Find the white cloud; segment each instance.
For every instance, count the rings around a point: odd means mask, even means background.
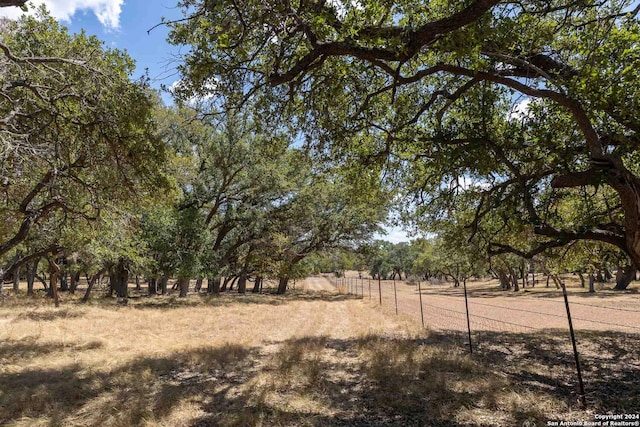
[[[33,13],[35,8],[44,3],[53,16],[61,21],[70,22],[73,16],[78,12],[84,12],[91,11],[105,28],[113,30],[119,28],[119,18],[124,0],[34,0],[35,7],[29,7],[29,13]],[[0,8],[0,17],[4,16],[13,19],[17,18],[24,13],[18,8],[12,7]]]
[[[479,179],[475,179],[467,176],[462,176],[457,179],[452,179],[449,183],[448,188],[451,190],[458,188],[463,189],[461,190],[476,189],[485,190],[491,188],[491,183],[486,180]]]
[[[384,240],[392,243],[409,242],[410,238],[405,230],[399,227],[395,226],[383,226],[384,232],[382,233],[374,233],[374,239]]]
[[[510,112],[508,116],[508,120],[521,120],[525,118],[530,117],[530,113],[532,100],[531,98],[524,98],[523,100],[514,105]]]

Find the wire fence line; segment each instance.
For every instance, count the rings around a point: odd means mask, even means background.
[[[466,329],[466,325],[459,325],[449,317],[435,314],[436,309],[446,313],[466,316],[464,297],[458,290],[439,286],[436,293],[432,285],[420,292],[412,286],[398,280],[395,293],[393,281],[364,278],[331,278],[331,282],[339,291],[368,299],[381,301],[382,305],[393,308],[397,301],[398,313],[422,317],[427,328],[439,330],[453,330],[462,331]],[[566,329],[568,322],[563,300],[559,296],[547,297],[531,297],[520,294],[516,297],[509,297],[504,300],[488,303],[492,297],[471,295],[468,297],[470,321],[477,326],[484,326],[491,330],[508,332],[516,328],[528,331],[551,329]],[[640,333],[640,310],[626,307],[618,307],[581,302],[572,298],[569,303],[573,313],[572,318],[578,329],[603,330],[617,330],[621,332]],[[441,295],[447,291],[451,291],[451,295]]]
[[[606,305],[601,305],[585,303],[573,300],[570,305],[583,306],[590,307],[600,309],[607,309],[622,312],[622,311],[627,312],[640,313],[640,309],[635,309],[623,307],[617,307]],[[524,301],[541,301],[540,298],[534,298],[523,296],[517,298]],[[545,302],[553,303],[564,304],[564,301],[558,300],[549,299]]]
[[[513,347],[525,348],[527,352],[536,351],[534,342],[552,352],[543,357],[545,361],[553,360],[566,366],[573,365],[575,381],[569,381],[579,388],[578,395],[582,406],[587,407],[587,394],[584,386],[579,352],[580,338],[584,339],[584,348],[588,350],[586,358],[591,366],[587,375],[592,382],[597,383],[599,368],[593,368],[593,357],[608,365],[617,363],[616,372],[623,371],[624,359],[608,360],[611,354],[624,354],[625,343],[636,343],[640,337],[640,309],[634,308],[639,302],[633,294],[588,294],[581,292],[568,293],[563,283],[561,295],[554,289],[548,291],[511,292],[488,288],[484,285],[471,284],[472,291],[468,292],[467,285],[456,288],[445,285],[415,285],[400,281],[348,277],[329,279],[339,292],[351,294],[380,305],[381,309],[398,314],[411,316],[420,320],[424,327],[452,338],[454,342],[467,347],[472,354],[477,347],[482,352],[491,353],[496,346],[504,347],[509,354]],[[604,346],[594,343],[605,340]],[[594,299],[584,303],[581,298]],[[558,365],[550,364],[549,371]]]

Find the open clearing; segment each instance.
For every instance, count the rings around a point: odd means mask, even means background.
[[[7,296],[0,304],[0,426],[131,426],[135,425],[190,426],[381,426],[546,425],[547,420],[592,420],[595,412],[632,413],[640,410],[640,361],[637,354],[640,338],[633,333],[586,331],[581,336],[589,410],[578,410],[571,352],[566,348],[566,332],[551,330],[532,333],[477,332],[482,343],[471,358],[460,344],[463,335],[453,331],[425,331],[414,317],[380,310],[376,302],[328,291],[333,287],[322,277],[299,282],[291,295],[239,295],[172,297],[132,298],[128,306],[117,306],[113,299],[98,295],[87,306],[68,296],[57,310],[48,299]]]

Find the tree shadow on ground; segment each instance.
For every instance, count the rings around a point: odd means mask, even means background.
[[[538,333],[506,333],[483,331],[472,333],[474,349],[473,359],[487,366],[492,366],[504,373],[515,383],[525,387],[529,390],[550,395],[570,403],[579,401],[579,384],[573,351],[569,334],[566,330],[545,330]],[[576,334],[577,345],[588,408],[601,412],[626,413],[636,413],[640,411],[640,354],[636,351],[640,344],[640,335],[620,332],[578,330]],[[432,333],[426,343],[469,343],[463,333]]]
[[[96,426],[111,425],[122,425],[127,426],[140,425],[167,417],[184,399],[200,395],[205,384],[219,381],[230,383],[226,368],[233,372],[242,371],[251,349],[234,345],[226,345],[215,348],[202,348],[158,358],[141,358],[127,363],[123,363],[110,370],[99,370],[101,366],[89,367],[74,363],[55,368],[34,368],[0,373],[0,424],[31,425],[41,423],[51,426],[80,425]],[[45,356],[49,350],[43,347],[34,349]]]
[[[66,309],[60,309],[53,311],[44,311],[32,310],[25,312],[19,314],[15,319],[26,319],[34,321],[50,321],[58,319],[66,319],[77,318],[83,316],[84,314],[81,310],[75,309],[72,310],[64,308]]]
[[[276,294],[276,289],[269,288],[260,293],[249,292],[240,295],[236,290],[222,292],[218,294],[210,294],[203,291],[198,293],[190,292],[186,298],[178,298],[178,291],[171,291],[165,295],[151,295],[144,291],[130,290],[127,306],[143,309],[168,309],[201,306],[225,306],[231,303],[271,305],[273,306],[282,305],[297,301],[321,301],[332,302],[359,299],[363,297],[344,293],[298,289],[290,289],[283,295]],[[38,292],[31,296],[24,294],[11,295],[0,302],[0,308],[4,305],[11,308],[20,307],[27,307],[31,310],[20,316],[34,320],[52,320],[62,317],[77,317],[83,314],[78,308],[86,306],[117,309],[122,308],[123,304],[118,303],[117,298],[111,295],[107,289],[96,289],[87,302],[81,301],[85,291],[81,289],[74,294],[60,291],[61,308],[56,311],[46,312],[33,311],[33,307],[48,308],[53,308],[54,304],[53,299],[49,297],[43,292]],[[65,307],[72,307],[71,311]]]
[[[99,349],[104,345],[98,341],[93,341],[82,344],[67,344],[59,342],[51,343],[39,343],[35,337],[30,337],[17,340],[6,340],[0,343],[0,357],[1,365],[9,365],[27,362],[30,360],[40,358],[49,354],[57,352],[68,351],[76,352]]]
[[[140,358],[132,361],[107,360],[109,368],[83,366],[71,363],[57,368],[30,368],[14,371],[0,371],[0,424],[30,425],[39,423],[53,426],[74,425],[137,425],[150,424],[206,426],[286,425],[291,426],[481,426],[545,425],[548,420],[592,420],[592,414],[578,409],[573,358],[565,332],[547,331],[540,334],[512,334],[480,332],[473,335],[475,350],[471,358],[459,344],[463,336],[433,333],[417,338],[391,338],[374,334],[352,339],[307,337],[278,342],[268,342],[260,347],[229,345],[200,348],[159,357]],[[637,413],[640,409],[640,383],[640,363],[637,353],[640,336],[614,333],[580,332],[579,337],[589,407],[596,413]],[[13,342],[13,350],[2,347],[0,356],[20,357],[24,349]],[[41,347],[32,351],[50,360],[55,349]]]
[[[225,292],[217,295],[202,293],[194,295],[190,295],[185,298],[179,298],[173,295],[167,296],[154,295],[154,296],[141,297],[131,301],[130,306],[141,309],[163,309],[205,306],[217,307],[232,304],[253,304],[277,306],[299,301],[314,301],[335,302],[349,300],[361,299],[361,297],[352,295],[342,294],[324,291],[303,291],[290,291],[283,295],[278,295],[274,293],[252,294],[254,293],[240,294],[233,292]]]

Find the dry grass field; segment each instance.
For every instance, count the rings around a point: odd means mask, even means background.
[[[531,334],[484,332],[483,344],[471,358],[460,344],[460,334],[423,330],[414,317],[393,314],[379,308],[375,302],[319,289],[331,289],[318,277],[285,296],[228,294],[219,296],[192,295],[182,300],[172,296],[132,298],[127,306],[118,306],[113,299],[97,293],[89,304],[80,304],[79,297],[65,296],[59,310],[47,298],[8,294],[0,301],[0,426],[478,426],[545,426],[548,420],[593,420],[593,413],[640,412],[640,362],[638,354],[640,339],[637,335],[594,331],[580,343],[585,351],[585,371],[597,380],[587,384],[589,410],[578,409],[571,355],[558,343],[566,337],[554,330]]]

